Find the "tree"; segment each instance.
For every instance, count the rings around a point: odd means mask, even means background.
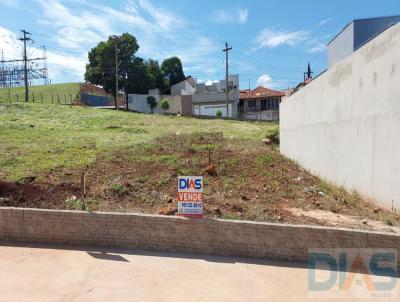
[[[161,66],[161,70],[165,77],[168,82],[168,86],[171,86],[184,80],[185,78],[181,61],[178,57],[172,57],[163,61],[162,65]]]
[[[146,62],[141,58],[135,57],[129,65],[127,77],[126,89],[127,93],[136,94],[147,94],[149,89],[154,88],[154,83],[150,74],[149,74]]]
[[[185,78],[182,68],[182,64],[179,58],[175,57],[170,58],[164,61],[161,68],[156,60],[149,59],[147,62],[141,58],[134,56],[139,48],[136,38],[128,33],[124,33],[116,39],[108,38],[108,40],[99,42],[88,54],[89,62],[86,66],[85,80],[93,84],[103,86],[106,92],[115,95],[116,86],[115,75],[116,66],[115,65],[115,45],[117,45],[119,66],[119,76],[118,83],[119,89],[131,94],[147,94],[149,89],[158,88],[164,91],[170,85],[180,82]]]
[[[128,33],[124,33],[115,40],[109,37],[107,41],[102,41],[88,53],[89,64],[86,65],[85,80],[96,85],[102,85],[105,91],[115,96],[115,42],[119,50],[118,55],[118,61],[120,62],[119,71],[119,80],[118,84],[120,89],[124,91],[127,81],[125,77],[128,73],[128,72],[132,67],[131,65],[135,58],[135,54],[139,48],[136,38]]]
[[[150,97],[147,97],[147,104],[149,104],[151,109],[151,113],[153,113],[154,109],[157,105],[156,99],[152,96],[148,96]]]
[[[161,110],[162,108],[164,115],[165,113],[165,111],[169,110],[170,106],[170,102],[169,99],[163,99],[161,102]]]
[[[160,90],[164,90],[167,88],[167,84],[165,78],[165,77],[158,63],[158,61],[150,59],[149,58],[146,65],[152,81],[150,89],[155,88],[159,88]]]
[[[223,114],[221,110],[218,110],[216,113],[216,117],[219,118],[221,118]]]

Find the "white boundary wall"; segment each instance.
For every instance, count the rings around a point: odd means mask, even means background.
[[[280,117],[281,153],[296,161],[307,169],[327,180],[350,190],[354,189],[365,196],[387,207],[391,207],[393,203],[396,208],[400,209],[400,23],[386,30],[347,58],[331,68],[308,85],[281,103]]]

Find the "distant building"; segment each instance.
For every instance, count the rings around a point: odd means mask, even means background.
[[[249,90],[241,91],[240,95],[240,99],[238,109],[240,117],[244,119],[263,120],[279,120],[279,108],[281,100],[285,95],[285,92],[274,90],[260,86],[253,90]]]
[[[193,115],[202,116],[216,116],[218,111],[221,111],[223,117],[237,118],[237,111],[239,100],[239,75],[230,75],[228,78],[228,114],[226,103],[227,99],[226,88],[226,80],[223,80],[207,85],[203,83],[196,84],[196,92],[192,97]]]
[[[196,89],[196,82],[193,78],[192,76],[188,76],[182,81],[173,85],[170,87],[171,93],[171,95],[192,95],[195,93]]]
[[[357,19],[352,21],[334,38],[328,43],[328,68],[330,68],[334,65],[347,57],[367,42],[389,27],[400,22],[400,16],[391,16],[389,17],[381,17],[365,19]]]
[[[148,94],[128,94],[128,102],[129,110],[144,113],[150,113],[159,114],[163,113],[168,114],[180,114],[188,116],[192,115],[192,96],[195,91],[196,83],[192,76],[188,76],[182,81],[173,85],[168,90],[162,91],[157,88],[148,90]],[[169,100],[170,106],[169,110],[165,111],[161,109],[160,102],[165,99]],[[152,109],[147,100],[149,96],[154,97],[157,105]]]

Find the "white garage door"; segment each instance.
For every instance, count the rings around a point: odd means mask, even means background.
[[[217,112],[220,111],[222,112],[222,116],[224,117],[228,116],[226,114],[226,105],[224,104],[219,104],[217,105],[201,105],[200,108],[200,115],[209,116],[216,116]],[[232,112],[232,104],[229,104],[229,116],[231,116]]]

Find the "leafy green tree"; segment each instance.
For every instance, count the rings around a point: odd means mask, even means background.
[[[128,33],[124,33],[115,40],[109,37],[107,41],[102,41],[88,53],[89,64],[86,65],[85,80],[96,85],[102,85],[108,94],[109,93],[115,95],[115,42],[119,50],[118,55],[118,61],[120,62],[119,71],[119,88],[124,91],[127,81],[126,76],[132,67],[131,65],[135,58],[135,54],[139,48],[136,38]]]
[[[127,93],[138,94],[147,94],[149,89],[154,88],[154,83],[150,74],[149,74],[146,62],[141,58],[135,57],[129,65],[127,74],[126,91]]]
[[[152,114],[154,110],[154,109],[157,105],[157,101],[156,100],[153,96],[149,96],[148,98],[147,96],[147,104],[149,104],[151,109]]]
[[[103,86],[106,92],[115,95],[115,45],[117,45],[119,68],[119,79],[118,83],[119,89],[123,90],[127,93],[136,94],[147,94],[149,89],[158,88],[164,91],[168,86],[182,81],[185,77],[183,73],[182,64],[179,58],[173,57],[165,60],[160,68],[158,61],[150,59],[146,61],[141,58],[134,56],[139,48],[136,38],[128,33],[125,33],[115,39],[110,37],[107,41],[102,41],[88,53],[89,62],[86,66],[85,80],[93,84]]]
[[[172,57],[165,60],[164,60],[161,66],[161,70],[165,77],[168,82],[168,86],[171,86],[184,80],[185,79],[185,75],[184,74],[181,60],[177,57]]]
[[[221,118],[223,114],[221,110],[218,110],[216,113],[216,117],[219,118]]]
[[[150,73],[151,81],[151,85],[150,89],[154,88],[158,88],[161,90],[163,90],[167,88],[167,84],[165,78],[165,77],[158,63],[158,61],[150,59],[146,62],[146,63],[149,75]]]
[[[164,115],[165,113],[165,111],[169,110],[170,106],[170,102],[169,99],[163,99],[161,102],[161,110],[162,108]]]

